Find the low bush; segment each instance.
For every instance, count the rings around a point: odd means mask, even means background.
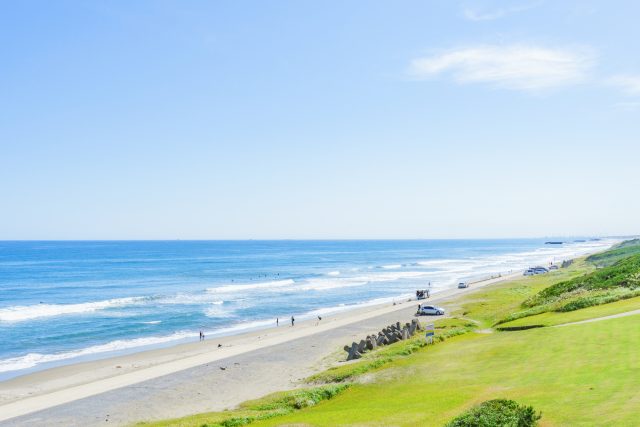
[[[228,418],[222,421],[211,424],[203,424],[202,427],[240,427],[250,424],[255,421],[268,419],[279,416],[288,414],[297,410],[316,405],[322,401],[331,399],[346,390],[350,386],[347,384],[331,385],[309,389],[299,390],[272,395],[260,400],[247,402],[241,406],[244,408],[255,411],[255,415]]]
[[[270,402],[263,403],[252,407],[252,409],[263,411],[268,410],[286,410],[301,409],[306,407],[313,406],[324,400],[328,400],[336,396],[348,388],[349,384],[343,384],[339,385],[332,385],[321,387],[290,392],[279,398]]]
[[[541,417],[541,413],[536,413],[533,407],[521,405],[512,400],[500,399],[497,399],[484,402],[452,420],[445,427],[530,427],[535,426]]]

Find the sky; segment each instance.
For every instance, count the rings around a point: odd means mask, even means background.
[[[235,239],[488,238],[640,234],[640,168],[640,25],[640,1],[568,1],[336,1],[25,1],[0,4],[0,239]]]

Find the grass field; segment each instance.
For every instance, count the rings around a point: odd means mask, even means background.
[[[463,335],[394,363],[390,368],[378,372],[375,381],[355,385],[334,399],[289,415],[259,422],[251,426],[296,425],[332,426],[349,424],[360,425],[440,425],[475,404],[494,398],[510,398],[543,412],[541,426],[637,426],[640,407],[640,316],[630,316],[597,323],[505,333]]]
[[[260,426],[292,425],[303,426],[365,425],[440,426],[471,407],[486,400],[500,398],[512,399],[543,412],[540,426],[637,426],[640,405],[640,315],[556,328],[541,328],[519,331],[486,333],[500,320],[522,309],[522,303],[550,286],[592,272],[596,267],[580,259],[567,268],[549,274],[521,278],[474,292],[466,293],[446,305],[455,318],[438,320],[438,335],[450,335],[445,341],[426,347],[417,339],[398,343],[367,355],[363,360],[322,373],[309,380],[313,387],[308,391],[296,391],[276,394],[256,402],[248,402],[237,410],[198,415],[149,425],[191,427],[222,425],[226,427],[243,425]],[[563,313],[547,312],[515,320],[498,326],[553,325],[615,314],[640,308],[640,297]],[[310,399],[308,396],[326,395],[318,387],[337,387],[328,398]]]

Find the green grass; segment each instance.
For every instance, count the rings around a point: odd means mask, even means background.
[[[515,320],[500,325],[500,327],[518,327],[532,325],[550,326],[612,315],[634,310],[640,309],[640,297],[636,297],[629,299],[623,300],[611,303],[568,312],[548,312]]]
[[[394,362],[390,368],[379,372],[376,381],[355,385],[335,399],[295,413],[251,424],[257,426],[291,425],[299,423],[316,426],[357,425],[440,426],[482,401],[499,398],[513,399],[542,412],[541,426],[599,426],[603,425],[634,426],[640,409],[640,333],[640,316],[629,316],[595,324],[574,325],[562,328],[546,328],[510,333],[468,334],[450,339],[447,343]]]
[[[349,384],[341,384],[289,391],[272,394],[260,399],[243,403],[238,410],[199,414],[192,416],[177,419],[160,421],[161,422],[138,423],[136,426],[155,427],[237,427],[252,424],[257,421],[274,418],[316,405],[320,402],[334,398],[348,388]]]
[[[634,239],[632,240],[624,241],[607,251],[592,255],[586,258],[587,261],[599,267],[603,267],[612,265],[622,259],[632,255],[640,254],[640,239]]]
[[[306,382],[313,384],[338,383],[352,380],[357,377],[376,370],[402,357],[407,357],[427,345],[423,335],[424,334],[419,332],[412,338],[408,340],[395,343],[391,345],[379,348],[373,352],[365,353],[362,359],[336,366],[307,378]],[[435,343],[441,342],[449,338],[466,333],[476,327],[476,324],[467,320],[455,318],[446,318],[433,321],[436,331],[436,336]],[[422,325],[427,324],[423,320]]]

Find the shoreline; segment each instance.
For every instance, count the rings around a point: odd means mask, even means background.
[[[228,359],[269,349],[296,341],[313,339],[313,336],[336,331],[334,341],[347,343],[355,339],[356,335],[340,335],[337,330],[343,329],[348,330],[350,325],[364,322],[369,330],[389,324],[390,317],[405,321],[415,314],[417,301],[412,298],[398,303],[369,306],[340,312],[323,317],[322,321],[310,320],[300,321],[294,328],[288,325],[257,330],[241,334],[208,339],[203,342],[193,342],[103,359],[66,365],[35,372],[0,382],[0,422],[100,394],[149,381]],[[448,289],[433,295],[430,299],[421,301],[430,303],[441,302],[449,298],[497,283],[519,277],[523,274],[519,271],[511,274],[474,283],[470,289]],[[204,410],[217,410],[236,405],[247,399],[243,396],[227,399],[223,407],[211,407]],[[316,352],[316,363],[340,348],[322,345],[323,349]],[[281,389],[282,381],[256,389],[261,392],[256,397]],[[304,359],[304,363],[310,365],[312,361]]]
[[[158,319],[151,322],[139,321],[139,323],[164,323],[153,327],[139,326],[145,328],[143,334],[121,332],[112,335],[109,339],[96,341],[89,339],[76,340],[70,344],[48,348],[48,345],[24,346],[21,343],[26,332],[17,335],[10,328],[8,339],[17,344],[17,348],[26,347],[20,354],[10,350],[8,356],[0,362],[0,383],[22,376],[60,367],[114,358],[147,351],[178,346],[184,344],[196,342],[195,336],[198,329],[203,329],[203,322],[189,326],[173,325],[173,315],[164,320],[161,311],[158,316],[149,318]],[[432,271],[431,262],[435,262],[436,282],[445,286],[435,286],[432,290],[433,295],[443,292],[455,286],[459,279],[472,283],[512,271],[525,267],[525,263],[534,264],[539,263],[542,258],[557,260],[559,255],[563,260],[605,249],[601,244],[598,248],[578,246],[564,249],[562,254],[557,253],[541,255],[545,251],[540,248],[520,253],[507,251],[506,261],[496,261],[505,257],[505,254],[487,257],[481,253],[475,258],[471,257],[467,264],[464,259],[451,260],[447,258],[425,261],[424,265],[429,264],[426,271]],[[299,310],[286,309],[287,315],[283,323],[287,321],[290,315],[294,314],[298,320],[315,319],[317,315],[324,317],[345,311],[374,306],[411,298],[413,292],[407,292],[406,288],[395,289],[388,295],[373,295],[360,292],[357,298],[346,298],[310,304]],[[212,328],[204,328],[204,332],[208,338],[220,339],[224,337],[262,330],[266,330],[274,326],[275,318],[283,314],[281,310],[259,313],[263,317],[253,318],[244,315],[239,318],[226,319],[225,311],[236,312],[238,307],[225,305],[221,315],[214,313],[212,317],[222,317],[222,322],[217,318]],[[0,324],[4,321],[11,322],[14,316],[10,309],[22,309],[19,305],[10,306],[7,313],[2,314]],[[320,285],[314,283],[315,279],[308,280],[320,289],[324,289],[324,281],[329,279],[320,278]],[[227,296],[221,297],[219,301],[213,301],[216,307],[227,300]],[[478,259],[486,259],[490,265],[478,264]],[[461,270],[456,267],[457,262],[461,262],[465,265]],[[402,266],[423,265],[421,261]],[[134,296],[141,299],[156,298],[151,296]],[[517,266],[512,266],[514,255],[518,260]],[[39,336],[37,327],[34,332],[34,340]],[[345,275],[347,282],[355,280]],[[93,325],[89,324],[86,331],[90,331]],[[444,281],[439,276],[449,276]],[[400,264],[385,267],[401,267]],[[362,280],[366,281],[370,278],[366,275]],[[197,308],[206,312],[209,308]],[[396,279],[405,277],[401,273]],[[312,290],[317,288],[307,284]],[[381,263],[377,268],[384,269]],[[28,304],[27,308],[37,307]],[[177,297],[183,295],[178,291]],[[226,302],[234,302],[233,298]],[[390,273],[382,272],[383,276]],[[604,245],[611,245],[610,241]],[[67,327],[63,320],[63,327]],[[264,287],[264,282],[259,287]],[[165,326],[166,319],[169,323]],[[451,261],[455,261],[452,267]]]

